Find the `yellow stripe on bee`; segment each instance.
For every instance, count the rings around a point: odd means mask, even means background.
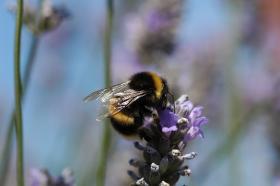
[[[113,103],[110,103],[109,106],[108,110],[110,115],[111,115],[112,118],[118,122],[123,124],[128,125],[134,124],[134,118],[127,115],[121,112],[121,111],[117,113],[115,113],[116,109],[115,111],[115,107]]]
[[[160,99],[161,95],[162,95],[163,85],[162,79],[155,73],[151,72],[150,73],[150,74],[153,80],[155,88],[155,93],[157,98]]]

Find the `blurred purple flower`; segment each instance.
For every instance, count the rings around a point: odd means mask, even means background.
[[[68,9],[67,9],[63,6],[57,6],[53,5],[52,0],[44,0],[41,7],[40,8],[36,8],[31,5],[32,4],[26,3],[25,3],[24,7],[23,18],[23,22],[26,27],[35,35],[40,35],[53,30],[59,27],[60,24],[71,15]],[[9,10],[14,13],[18,12],[17,11],[17,5],[15,4],[9,6]]]
[[[41,186],[48,185],[49,176],[48,172],[47,172],[44,170],[32,169],[30,172],[30,185],[33,186]]]
[[[176,37],[176,32],[181,19],[183,3],[185,3],[181,0],[155,0],[153,1],[147,1],[140,10],[140,13],[131,15],[127,18],[126,25],[126,39],[128,47],[139,59],[138,61],[142,63],[151,63],[157,61],[161,61],[157,59],[163,58],[167,56],[172,54],[176,48],[177,44]]]
[[[64,169],[60,176],[56,177],[51,176],[48,170],[32,169],[30,173],[30,186],[74,186],[75,184],[75,180],[73,176],[73,172],[69,169],[67,168],[65,169]]]
[[[161,15],[160,12],[156,11],[152,12],[150,14],[147,18],[148,20],[147,19],[147,23],[149,30],[149,31],[153,32],[157,32],[158,31],[163,27],[164,27],[165,24],[166,26],[166,21],[167,21],[165,16]]]

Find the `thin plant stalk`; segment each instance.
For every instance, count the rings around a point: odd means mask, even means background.
[[[4,185],[3,186],[6,184],[7,176],[9,171],[9,167],[12,153],[12,145],[14,137],[13,133],[14,129],[15,115],[13,111],[13,113],[10,122],[8,126],[7,135],[6,133],[5,141],[2,153],[0,164],[0,185]]]
[[[14,136],[13,134],[15,121],[16,119],[16,112],[14,107],[11,115],[8,125],[7,135],[6,136],[3,151],[1,158],[0,165],[0,185],[5,185],[7,180],[7,176],[9,171],[9,167],[11,159],[13,138]],[[30,47],[27,59],[25,70],[22,77],[23,81],[22,86],[23,86],[22,93],[22,102],[24,102],[24,99],[29,86],[30,79],[34,64],[38,46],[39,44],[39,39],[36,35],[32,35]],[[39,2],[40,8],[42,5],[42,0],[40,0]]]
[[[114,7],[113,6],[113,0],[107,0],[107,15],[106,28],[104,40],[104,60],[105,66],[104,70],[105,80],[105,86],[108,87],[111,85],[111,62],[112,46],[113,14]],[[107,162],[111,141],[111,133],[110,126],[107,120],[105,122],[103,130],[102,143],[101,143],[99,159],[97,168],[96,177],[96,185],[99,186],[103,186],[105,185],[105,181]]]
[[[7,179],[7,175],[9,171],[10,159],[11,161],[12,147],[13,140],[14,134],[13,136],[15,117],[15,110],[14,108],[8,125],[8,127],[7,134],[5,140],[5,142],[1,159],[0,164],[0,185],[5,185]],[[39,38],[37,36],[33,35],[31,39],[31,43],[28,56],[26,65],[24,73],[22,78],[23,80],[22,101],[23,103],[27,91],[29,86],[30,79],[32,72],[39,42]]]
[[[21,79],[20,72],[20,67],[21,45],[21,37],[23,14],[23,0],[18,0],[17,3],[18,11],[17,9],[16,24],[15,38],[14,53],[14,83],[15,105],[15,126],[16,130],[17,148],[17,182],[18,186],[24,186],[24,155],[23,132],[22,109],[22,105],[21,101],[22,95]]]

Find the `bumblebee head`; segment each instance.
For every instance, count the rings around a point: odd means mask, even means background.
[[[161,108],[165,108],[168,104],[173,102],[173,97],[169,92],[169,91],[166,80],[157,74],[153,72],[141,72],[134,75],[130,78],[129,87],[135,90],[140,91],[144,90],[145,91],[149,92],[149,96],[145,96],[145,101],[149,102],[151,104],[155,104],[159,107]]]
[[[161,108],[165,108],[171,106],[169,105],[174,105],[174,99],[173,95],[169,92],[169,88],[168,88],[166,80],[162,79],[163,87],[160,100],[159,101],[159,105]]]

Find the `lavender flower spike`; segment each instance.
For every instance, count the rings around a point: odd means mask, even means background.
[[[73,176],[73,172],[68,168],[67,168],[63,170],[60,176],[56,177],[51,176],[51,174],[47,171],[49,170],[32,169],[30,172],[30,186],[75,186],[75,180]]]
[[[162,108],[157,108],[159,119],[145,118],[145,125],[139,129],[139,136],[145,140],[146,144],[135,142],[135,146],[138,150],[142,151],[144,160],[131,160],[130,164],[138,169],[138,174],[132,171],[128,171],[129,174],[134,181],[133,185],[166,186],[171,185],[175,185],[181,176],[191,176],[191,169],[183,163],[193,159],[197,156],[197,152],[183,153],[189,141],[199,136],[203,137],[203,133],[201,127],[207,123],[208,119],[202,115],[203,108],[200,106],[195,106],[189,99],[187,95],[182,95],[175,103],[175,109],[170,108],[160,109]]]

